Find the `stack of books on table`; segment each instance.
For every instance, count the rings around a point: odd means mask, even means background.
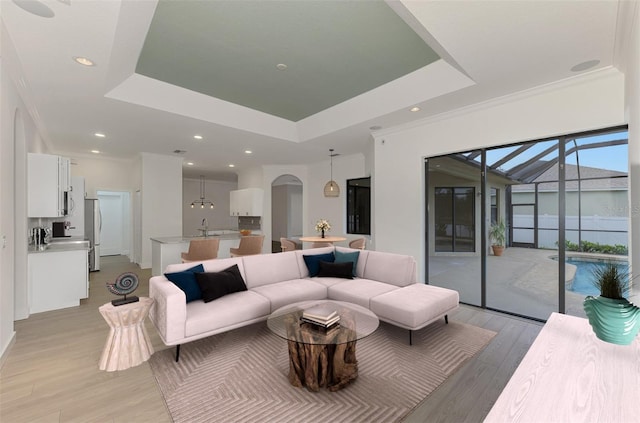
[[[340,317],[335,308],[335,306],[328,304],[319,304],[303,311],[302,317],[302,321],[316,326],[320,328],[327,329],[331,328],[338,324]]]

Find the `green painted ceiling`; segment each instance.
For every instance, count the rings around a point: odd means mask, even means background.
[[[298,121],[405,75],[439,59],[436,53],[404,23],[402,19],[382,1],[329,1],[307,0],[285,1],[189,1],[159,0],[157,7],[136,67],[136,73],[293,121]],[[289,67],[282,72],[275,67],[282,62]]]

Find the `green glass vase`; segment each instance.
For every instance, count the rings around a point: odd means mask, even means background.
[[[596,297],[591,296],[587,296],[584,301],[583,305],[589,321],[597,338],[607,342],[622,345],[630,345],[636,337],[640,329],[640,309],[625,299],[613,299],[600,296]]]

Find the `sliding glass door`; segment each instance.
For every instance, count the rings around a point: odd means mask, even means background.
[[[589,282],[586,276],[592,267],[606,260],[614,260],[627,267],[629,205],[627,191],[627,128],[615,128],[482,150],[475,150],[426,159],[426,197],[427,249],[426,264],[428,283],[458,290],[461,302],[545,321],[552,312],[557,311],[583,316],[582,305],[585,296],[594,292],[582,289]],[[507,248],[500,254],[491,245],[503,242]],[[498,225],[504,225],[504,231],[493,230]]]
[[[425,164],[426,168],[429,203],[433,205],[427,215],[429,231],[428,239],[429,259],[427,266],[429,283],[434,285],[453,288],[459,292],[461,301],[470,304],[481,305],[480,277],[481,263],[478,253],[479,245],[478,227],[480,223],[480,200],[477,194],[480,190],[480,169],[467,170],[450,157],[430,158]],[[464,154],[471,155],[476,153],[469,152]]]
[[[566,178],[565,198],[566,206],[565,277],[566,313],[584,317],[583,300],[586,295],[599,295],[598,291],[593,284],[593,270],[609,261],[618,265],[621,271],[628,272],[628,226],[630,209],[628,199],[628,155],[626,131],[617,131],[612,133],[596,134],[566,139]]]

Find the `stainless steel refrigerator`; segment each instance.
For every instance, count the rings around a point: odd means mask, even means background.
[[[85,238],[90,241],[89,262],[89,271],[100,271],[100,240],[102,221],[98,199],[85,199]]]

